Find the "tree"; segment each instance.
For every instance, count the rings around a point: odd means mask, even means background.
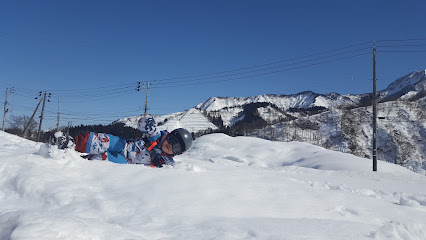
[[[10,119],[10,126],[6,131],[13,134],[20,135],[21,135],[25,127],[28,123],[30,121],[30,117],[25,115],[20,115],[22,116],[11,116]],[[32,119],[28,126],[27,131],[27,136],[31,136],[35,131],[38,125],[36,121]]]

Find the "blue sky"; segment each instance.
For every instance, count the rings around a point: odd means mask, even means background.
[[[343,94],[352,94],[372,92],[372,55],[373,41],[377,41],[377,67],[378,89],[383,89],[394,80],[413,71],[426,69],[426,40],[424,15],[426,4],[425,0],[389,1],[358,0],[354,1],[184,1],[116,1],[0,0],[0,102],[3,107],[6,88],[14,88],[14,92],[9,95],[7,120],[12,115],[31,115],[38,102],[35,98],[41,90],[52,94],[51,102],[47,103],[43,129],[55,127],[58,102],[62,126],[71,121],[73,125],[102,123],[106,124],[120,118],[143,114],[145,102],[145,92],[136,92],[137,82],[150,82],[149,101],[149,112],[153,114],[167,114],[191,108],[213,96],[247,97],[262,94],[291,94],[309,90],[320,93],[337,92]]]

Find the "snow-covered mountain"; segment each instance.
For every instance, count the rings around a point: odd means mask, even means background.
[[[199,109],[192,108],[185,111],[166,115],[158,116],[154,116],[156,122],[160,125],[162,129],[170,131],[177,128],[185,128],[189,131],[194,133],[208,129],[217,129],[217,127],[211,122],[202,113]],[[137,128],[137,123],[140,117],[141,116],[133,116],[117,121],[123,123],[127,126]]]
[[[309,91],[291,95],[269,95],[269,94],[250,97],[213,97],[195,107],[198,109],[210,112],[220,111],[224,109],[237,108],[247,104],[263,102],[272,103],[282,110],[286,111],[290,109],[306,109],[318,107],[323,107],[328,109],[341,107],[356,106],[364,103],[368,98],[370,103],[372,94],[345,95],[341,95],[337,93],[319,94]],[[383,102],[387,101],[400,99],[405,100],[409,100],[415,97],[420,98],[426,95],[425,89],[426,83],[426,70],[422,71],[415,71],[405,76],[398,79],[392,83],[385,89],[378,92],[379,102]]]
[[[203,113],[214,113],[222,118],[225,126],[230,126],[242,119],[241,114],[244,105],[256,103],[272,103],[277,108],[269,107],[266,109],[259,109],[259,114],[266,113],[263,117],[266,121],[276,118],[284,112],[291,110],[308,110],[317,108],[321,108],[331,110],[336,108],[355,107],[362,105],[371,104],[372,94],[345,95],[341,95],[337,93],[322,94],[318,94],[311,91],[306,91],[297,94],[287,95],[276,95],[268,94],[249,97],[213,97],[184,112],[180,112],[161,116],[155,116],[157,122],[164,123],[164,127],[168,129],[176,128],[177,126],[191,128],[194,132],[210,128],[214,129],[218,128],[208,120]],[[415,71],[405,76],[398,79],[383,90],[378,92],[379,102],[384,102],[394,100],[409,100],[426,96],[426,70],[422,71]],[[136,127],[138,116],[119,120],[119,122],[123,122],[128,126]],[[172,121],[167,123],[170,119]]]
[[[198,109],[209,112],[220,111],[223,109],[237,108],[250,103],[272,103],[282,110],[295,109],[306,109],[316,107],[330,108],[335,106],[344,105],[349,105],[358,103],[360,97],[355,95],[348,95],[344,96],[336,93],[325,94],[319,94],[309,91],[291,95],[274,95],[268,94],[250,97],[213,97],[195,107]]]
[[[390,101],[399,99],[406,100],[410,100],[423,97],[426,95],[426,70],[424,71],[415,71],[405,76],[398,79],[392,83],[384,90],[379,92],[379,94],[381,101]]]
[[[101,161],[89,161],[82,158],[73,149],[59,150],[54,146],[34,142],[0,131],[0,240],[42,239],[47,240],[61,239],[68,240],[99,239],[105,240],[150,239],[176,240],[207,239],[325,239],[330,240],[353,239],[426,239],[426,177],[390,163],[378,162],[378,172],[373,172],[371,160],[329,150],[307,143],[293,142],[276,142],[250,137],[232,137],[222,134],[210,134],[196,139],[191,150],[184,154],[176,157],[177,165],[160,168],[152,168],[141,165],[124,165]]]
[[[327,148],[351,153],[358,156],[371,157],[372,108],[372,94],[342,95],[337,93],[319,94],[309,91],[296,94],[288,95],[274,95],[268,94],[249,97],[213,97],[184,112],[155,117],[162,127],[171,130],[178,127],[188,128],[192,132],[200,132],[208,130],[226,129],[234,135],[250,135],[268,139],[283,141],[308,141]],[[394,81],[386,89],[378,91],[379,137],[378,145],[380,159],[391,162],[402,164],[416,171],[424,173],[426,169],[426,119],[425,115],[426,97],[426,70],[422,71],[415,71]],[[129,126],[135,126],[137,117],[120,120]],[[234,128],[239,130],[233,132]]]
[[[383,90],[379,92],[378,115],[378,133],[377,137],[378,149],[378,159],[403,165],[419,173],[426,174],[426,93],[425,89],[426,81],[426,71],[416,71],[398,79]],[[372,158],[372,107],[365,104],[365,99],[372,97],[367,94],[360,97],[360,103],[350,106],[342,106],[313,115],[300,116],[296,119],[271,125],[249,134],[263,138],[282,141],[307,141],[331,149],[341,151],[368,158]]]
[[[335,150],[349,153],[368,158],[372,158],[372,111],[371,107],[359,107],[350,109],[337,109],[310,116],[301,117],[291,121],[277,123],[256,131],[250,134],[251,135],[267,139],[281,141],[304,141]],[[403,165],[419,173],[426,174],[426,114],[424,110],[426,109],[426,96],[413,102],[399,101],[393,101],[378,104],[378,130],[377,134],[378,154],[378,159],[394,163]]]

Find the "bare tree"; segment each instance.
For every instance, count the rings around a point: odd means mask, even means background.
[[[20,115],[22,116],[11,116],[10,118],[10,122],[9,127],[6,131],[13,134],[20,135],[21,135],[25,127],[28,123],[30,119],[30,117],[25,115]],[[30,136],[34,133],[38,125],[36,121],[34,120],[32,120],[29,124],[27,132],[27,135]]]

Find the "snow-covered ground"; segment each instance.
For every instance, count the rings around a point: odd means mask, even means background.
[[[26,140],[0,131],[0,239],[103,239],[313,239],[426,239],[426,177],[390,163],[379,162],[378,172],[373,172],[371,160],[331,151],[307,143],[291,142],[275,142],[249,137],[231,137],[221,134],[206,135],[196,140],[191,150],[175,159],[179,162],[175,166],[158,169],[135,165],[122,165],[100,161],[87,161],[71,149],[61,150],[47,145]]]

